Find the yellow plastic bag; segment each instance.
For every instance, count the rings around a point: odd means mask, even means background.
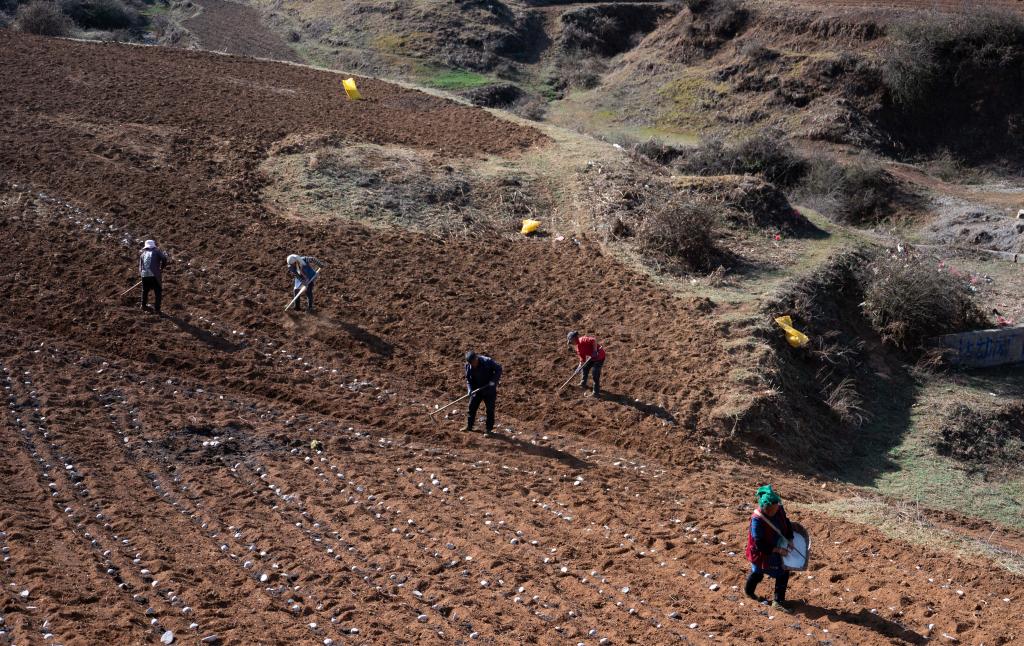
[[[343,86],[347,95],[350,100],[362,100],[363,98],[357,88],[354,78],[349,78],[344,80],[343,81]]]
[[[536,231],[540,227],[541,223],[540,221],[531,219],[524,219],[522,225],[521,234],[528,235]]]
[[[785,331],[787,340],[790,345],[795,348],[800,348],[806,346],[809,342],[809,338],[803,333],[792,327],[792,321],[789,315],[775,318],[775,322]]]

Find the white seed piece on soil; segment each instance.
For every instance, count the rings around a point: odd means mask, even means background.
[[[163,633],[160,641],[164,644],[172,644],[174,640],[174,635],[172,631],[168,630]]]
[[[690,625],[689,623],[689,628],[694,629],[695,629],[699,626],[698,625],[697,623],[691,623]]]
[[[428,616],[424,614],[422,614],[417,617],[418,622],[422,623],[426,623],[428,620]]]

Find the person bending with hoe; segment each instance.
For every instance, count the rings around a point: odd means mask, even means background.
[[[568,344],[574,348],[579,360],[578,369],[582,368],[582,375],[580,384],[581,388],[586,388],[589,375],[593,372],[593,395],[596,397],[600,396],[600,380],[601,372],[606,356],[605,350],[599,345],[593,336],[580,336],[577,331],[570,331],[567,336]]]
[[[745,593],[748,597],[759,602],[764,602],[756,593],[756,589],[766,574],[776,580],[774,598],[770,606],[782,612],[791,612],[784,603],[790,572],[783,568],[782,558],[790,552],[788,546],[794,537],[794,527],[788,518],[782,505],[780,496],[772,489],[771,484],[758,488],[756,496],[758,507],[752,515],[746,550],[746,558],[751,564],[751,571],[746,580]]]
[[[470,395],[465,432],[472,432],[478,408],[482,401],[486,407],[486,434],[493,432],[494,424],[496,397],[496,389],[502,374],[502,366],[489,357],[470,351],[465,354],[465,374],[468,391]]]
[[[156,242],[151,239],[145,241],[144,246],[139,255],[139,268],[142,284],[141,310],[145,311],[149,310],[148,300],[150,291],[154,292],[154,310],[157,314],[161,314],[162,288],[162,270],[169,262],[167,255],[159,249]]]
[[[323,263],[314,257],[291,254],[286,258],[289,274],[294,278],[293,287],[293,298],[297,297],[300,291],[305,287],[305,294],[309,313],[314,312],[314,304],[313,289],[317,274],[317,270],[323,267]],[[301,299],[297,299],[295,305],[297,311],[302,311]]]

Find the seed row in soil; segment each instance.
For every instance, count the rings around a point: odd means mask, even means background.
[[[57,514],[63,519],[68,532],[84,543],[100,570],[106,573],[119,591],[125,595],[130,595],[132,588],[121,576],[121,571],[111,558],[113,552],[97,537],[88,531],[88,526],[71,507],[72,499],[66,495],[50,472],[60,471],[72,491],[87,499],[89,494],[73,465],[48,439],[41,443],[49,447],[40,450],[35,434],[29,429],[33,422],[17,414],[17,398],[13,391],[9,392],[10,422],[19,432],[25,449],[37,465],[37,477],[40,483],[47,491]],[[18,377],[24,387],[38,434],[48,437],[44,417],[27,371]],[[150,630],[157,635],[161,635],[166,631],[154,610],[150,609],[144,613],[149,619]],[[44,640],[54,640],[58,643],[47,618],[40,627]],[[2,366],[7,380],[6,386],[12,386],[9,368]],[[64,468],[53,467],[52,460]],[[66,632],[74,633],[72,628],[65,628]]]
[[[536,604],[539,608],[532,612],[546,622],[554,622],[556,618],[549,613],[560,604],[544,602],[536,594],[531,600],[527,601],[528,606]],[[488,570],[477,562],[476,565],[481,572],[478,576],[484,576],[481,582],[489,587],[492,581],[502,582],[504,576],[510,576],[505,574]],[[414,522],[406,531],[407,535],[417,533],[426,537],[431,543],[436,544],[440,542],[436,538],[430,537],[426,530],[418,523]],[[316,470],[318,477],[331,484],[333,480],[316,463],[311,456],[305,456],[304,462]],[[384,505],[374,493],[368,491],[361,485],[357,485],[356,494],[367,493],[367,502],[377,501],[375,505],[378,509]],[[471,563],[472,556],[466,548],[456,548],[455,542],[450,542],[446,547],[453,550],[457,550],[461,557]],[[401,513],[391,512],[397,525],[402,523]],[[341,469],[332,463],[328,463],[332,473],[338,474]],[[476,551],[485,551],[488,546],[474,545]],[[517,604],[522,602],[521,598],[517,596],[510,600]],[[573,619],[578,613],[574,611],[569,611],[569,619]],[[431,549],[428,545],[420,548],[429,553]],[[369,512],[373,510],[374,506],[367,505],[365,509]],[[526,589],[521,586],[518,592],[524,593]],[[384,513],[389,513],[389,509],[385,507]],[[451,563],[457,564],[460,560],[457,559]],[[363,492],[359,492],[358,488],[364,488]],[[398,527],[393,527],[391,531],[396,531]],[[514,593],[508,593],[506,599]],[[405,519],[407,523],[413,519]],[[382,512],[374,512],[375,515]]]
[[[270,478],[268,469],[251,459],[246,466],[252,470],[254,477],[247,482],[241,479],[241,465],[235,465],[233,473],[243,485],[251,487],[258,497],[269,491],[280,500],[280,504],[274,504],[275,510],[283,516],[288,508],[294,508],[298,520],[295,524],[302,527],[324,552],[337,560],[342,552],[353,554],[366,564],[372,574],[361,571],[368,584],[375,585],[379,591],[389,584],[381,579],[384,575],[399,590],[416,574],[399,570],[386,571],[378,564],[368,563],[368,558],[358,546],[342,538],[340,532],[334,529],[330,521],[316,517],[293,495],[286,492]],[[442,613],[438,612],[437,607],[416,590],[410,590],[411,601],[399,603],[409,608],[415,618],[422,623],[428,623],[430,615],[425,609],[428,605],[430,610],[439,617],[441,622],[460,632],[464,630],[473,639],[480,638],[480,631],[454,624]],[[333,539],[334,547],[329,546]]]
[[[282,554],[288,552],[281,545],[262,545],[246,540],[240,528],[223,521],[209,506],[203,498],[192,491],[179,474],[168,476],[167,459],[150,447],[146,440],[135,442],[152,462],[165,465],[162,473],[142,472],[143,477],[162,500],[200,529],[202,534],[216,549],[221,558],[229,559],[245,577],[259,584],[261,590],[273,603],[281,605],[296,621],[304,623],[312,634],[323,638],[326,644],[334,641],[329,637],[322,637],[329,626],[336,636],[358,635],[359,631],[325,624],[319,616],[319,610],[301,602],[306,597],[293,582],[299,579],[299,572],[293,568],[283,569],[276,561],[269,567],[257,569],[256,562],[274,561],[272,554]],[[121,444],[134,463],[138,461],[131,440],[131,432],[121,429],[117,415],[110,414],[113,429],[122,439]],[[138,434],[135,439],[142,438],[142,425],[137,415],[138,409],[130,407],[122,397],[114,395],[113,400],[121,404],[127,413],[130,429]],[[249,556],[244,560],[239,554]]]

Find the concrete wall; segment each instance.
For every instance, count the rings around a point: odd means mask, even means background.
[[[968,332],[943,336],[935,339],[936,346],[948,348],[950,362],[960,367],[983,367],[1024,362],[1024,327],[1012,327]]]

